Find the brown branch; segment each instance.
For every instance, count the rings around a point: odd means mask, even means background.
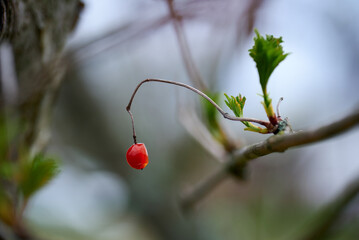
[[[139,83],[132,95],[129,103],[127,107],[126,106],[126,110],[130,110],[134,97],[141,85],[147,82],[158,82],[170,84],[175,85],[186,88],[196,93],[207,100],[208,101],[217,109],[224,118],[234,121],[239,121],[244,122],[242,121],[252,122],[260,124],[264,126],[268,126],[269,123],[264,121],[252,118],[247,118],[231,116],[230,114],[226,112],[220,107],[209,97],[204,93],[197,89],[193,87],[183,83],[168,80],[156,79],[146,79]]]
[[[225,168],[218,168],[216,171],[209,176],[198,183],[191,189],[189,189],[182,195],[179,203],[182,210],[185,213],[189,212],[197,202],[203,198],[212,190],[216,187],[223,181],[227,178],[228,174],[227,169]]]
[[[190,192],[181,199],[181,205],[183,206],[183,210],[187,210],[193,207],[194,204],[200,200],[212,190],[218,184],[213,182],[213,179],[219,179],[218,182],[223,181],[223,173],[230,173],[236,175],[242,172],[248,162],[254,159],[276,152],[284,152],[289,148],[317,142],[333,137],[346,131],[354,127],[359,124],[359,108],[351,114],[341,119],[329,124],[313,130],[302,131],[286,135],[279,135],[273,136],[264,141],[245,147],[234,153],[231,160],[226,163],[218,170],[201,182]]]
[[[302,240],[315,240],[324,239],[324,238],[335,224],[342,213],[352,201],[356,197],[358,196],[359,192],[359,176],[352,181],[344,191],[340,194],[338,196],[335,200],[323,209],[319,214],[321,220],[318,224],[316,218],[314,223],[310,223],[314,226],[311,231],[304,236],[299,239]]]
[[[78,0],[56,1],[0,0],[1,18],[0,40],[7,43],[1,47],[1,72],[0,111],[5,110],[4,118],[15,116],[17,120],[15,124],[20,127],[16,132],[16,136],[9,146],[5,146],[8,153],[5,160],[15,164],[17,168],[21,167],[23,162],[19,159],[27,159],[28,150],[34,152],[42,152],[47,143],[48,135],[49,119],[56,93],[60,86],[63,70],[53,63],[62,57],[62,52],[67,38],[77,21],[82,3]],[[8,227],[5,234],[0,220],[0,235],[6,239],[36,239],[28,229],[22,218],[21,200],[23,196],[19,190],[18,183],[14,177],[14,173],[10,173],[7,183],[0,183],[0,188],[10,192],[8,211],[13,212],[14,219]]]
[[[169,23],[171,19],[171,15],[167,15],[163,16],[160,16],[153,19],[144,19],[143,17],[139,18],[134,21],[127,23],[117,27],[110,31],[102,35],[73,47],[68,51],[67,55],[74,55],[74,59],[75,63],[81,63],[96,56],[107,52],[120,45],[125,43],[132,42],[136,40],[144,39],[147,35],[159,29]],[[193,9],[185,5],[179,11],[182,18],[191,19],[195,18],[197,14]]]
[[[136,21],[132,23],[125,24],[103,35],[88,42],[72,48],[67,54],[74,56],[74,63],[82,63],[86,60],[90,59],[100,54],[107,52],[120,45],[138,39],[143,39],[147,35],[152,32],[160,28],[165,25],[169,22],[170,18],[169,16],[162,16],[153,20],[148,20],[145,22],[141,19],[140,21]]]
[[[199,118],[193,105],[194,104],[186,104],[186,106],[180,104],[178,108],[179,112],[178,117],[180,122],[191,136],[198,141],[198,143],[217,160],[223,163],[227,155],[227,152],[224,146],[214,138],[207,127]]]
[[[0,105],[2,100],[5,106],[15,106],[18,96],[18,88],[16,72],[14,60],[13,48],[9,43],[5,42],[0,45],[0,76],[1,92],[0,96],[3,95],[3,99],[0,99]]]
[[[185,33],[183,28],[182,21],[182,17],[178,14],[177,13],[174,7],[173,0],[166,0],[170,15],[173,21],[173,24],[180,49],[182,58],[185,65],[186,70],[189,77],[195,86],[203,91],[206,91],[207,89],[199,72],[194,62]]]
[[[205,94],[199,90],[193,87],[183,83],[173,81],[157,79],[147,79],[140,82],[135,89],[126,108],[126,109],[130,115],[132,123],[133,137],[135,144],[136,142],[136,136],[135,132],[133,116],[130,110],[134,98],[137,92],[141,85],[147,82],[157,82],[170,84],[175,85],[186,88],[194,92],[204,98],[208,101],[222,114],[224,118],[234,121],[239,121],[243,122],[244,121],[257,123],[267,127],[270,125],[269,123],[264,121],[251,118],[241,118],[233,116],[226,112],[220,107],[209,97]]]
[[[175,32],[180,51],[183,62],[189,78],[194,86],[200,90],[208,93],[209,90],[204,82],[199,70],[195,63],[190,48],[185,32],[183,24],[183,17],[175,7],[174,0],[166,0],[168,8]],[[218,123],[218,129],[220,134],[222,138],[221,143],[224,148],[227,152],[231,152],[235,149],[235,145],[230,139],[219,122]],[[192,6],[187,6],[187,8],[192,9]],[[195,135],[194,132],[190,132],[191,135]],[[210,152],[214,152],[213,148]],[[212,135],[211,133],[212,138],[216,138]],[[197,139],[200,136],[196,136]]]
[[[40,104],[38,112],[36,121],[33,126],[34,132],[34,138],[31,144],[30,153],[31,156],[35,156],[36,154],[44,152],[51,138],[51,130],[52,114],[54,106],[56,102],[57,98],[63,78],[68,66],[61,58],[59,59],[54,59],[51,65],[51,69],[55,69],[49,72],[49,78],[51,78],[51,82],[48,87],[47,91],[45,92],[42,100]]]

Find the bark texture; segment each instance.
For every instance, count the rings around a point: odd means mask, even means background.
[[[10,160],[17,161],[17,156],[22,148],[29,150],[30,154],[43,153],[49,138],[48,130],[50,123],[50,117],[53,104],[67,65],[63,53],[64,46],[67,38],[74,28],[76,24],[83,5],[80,0],[0,0],[0,12],[1,16],[0,31],[0,61],[1,65],[0,94],[0,117],[14,115],[19,119],[24,129],[14,145],[14,152],[18,151]],[[15,218],[15,224],[0,222],[0,239],[34,239],[24,225],[20,216]],[[13,212],[18,210],[17,205],[21,206],[21,199],[14,193],[9,199],[14,203]],[[15,87],[11,97],[12,101],[9,101],[9,89],[5,86],[10,84]],[[23,212],[20,206],[20,213]],[[9,72],[13,74],[4,74]]]
[[[44,1],[32,0],[1,0],[1,25],[0,36],[1,42],[8,42],[13,52],[14,60],[13,66],[6,67],[14,67],[17,79],[17,87],[16,108],[20,111],[20,115],[30,126],[27,136],[28,141],[32,141],[36,138],[34,129],[39,120],[42,102],[48,93],[54,94],[55,90],[59,87],[64,71],[63,52],[63,48],[67,38],[74,28],[79,17],[79,14],[83,6],[80,0],[48,0]],[[4,97],[4,91],[0,91],[1,106],[5,106]]]

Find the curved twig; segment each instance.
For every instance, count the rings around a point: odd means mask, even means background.
[[[170,84],[175,85],[186,88],[194,92],[204,98],[212,104],[221,114],[225,118],[234,121],[249,122],[253,122],[264,126],[268,128],[269,127],[271,126],[270,123],[265,121],[259,120],[252,118],[241,118],[233,116],[226,112],[220,107],[209,97],[204,93],[197,89],[193,87],[183,83],[168,80],[156,79],[145,79],[138,84],[134,91],[126,108],[126,109],[130,115],[132,123],[133,137],[135,144],[136,142],[136,136],[135,132],[133,116],[130,110],[134,97],[141,85],[147,82],[157,82]]]

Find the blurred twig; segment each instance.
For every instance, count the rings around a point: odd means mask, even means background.
[[[194,204],[200,200],[214,188],[217,184],[213,182],[213,179],[219,179],[215,181],[223,180],[223,172],[230,173],[235,175],[243,170],[248,162],[254,159],[276,152],[284,152],[289,148],[321,141],[335,136],[336,135],[343,133],[359,124],[359,108],[351,114],[341,119],[327,125],[312,130],[302,131],[286,135],[279,135],[273,136],[264,141],[245,147],[234,153],[232,159],[224,164],[221,168],[208,177],[199,184],[190,192],[185,195],[181,200],[181,204],[185,210],[192,208]]]
[[[186,106],[180,105],[179,108],[179,119],[180,121],[190,135],[191,134],[197,141],[197,142],[201,144],[204,149],[205,149],[220,162],[223,162],[226,156],[226,151],[224,147],[219,142],[215,140],[211,134],[208,129],[199,118],[196,112],[190,104],[186,104]]]
[[[204,91],[208,90],[194,62],[185,33],[183,27],[182,22],[182,18],[176,11],[174,7],[173,0],[166,0],[173,23],[173,24],[178,42],[180,49],[182,58],[185,65],[188,76],[195,86],[197,88],[203,91]]]
[[[16,72],[14,64],[14,58],[12,46],[6,42],[0,45],[0,80],[1,90],[3,95],[3,99],[0,99],[0,106],[2,101],[4,102],[4,106],[8,105],[12,106],[15,104],[18,97],[18,92],[17,79]]]
[[[63,59],[55,59],[51,65],[52,70],[50,75],[51,79],[51,82],[48,87],[41,102],[38,114],[37,119],[33,127],[35,135],[31,146],[30,155],[34,156],[38,153],[44,152],[50,140],[51,136],[50,130],[52,111],[56,101],[57,95],[60,89],[60,86],[67,68],[68,67],[63,61]]]
[[[139,39],[143,36],[149,34],[150,32],[158,29],[164,25],[170,20],[170,16],[163,16],[151,21],[144,22],[141,18],[141,20],[126,24],[115,29],[106,34],[105,34],[86,43],[75,47],[68,52],[75,56],[74,62],[76,63],[82,62],[97,55],[105,52],[110,50],[119,45],[134,39]]]
[[[195,87],[208,94],[210,93],[210,89],[208,89],[198,69],[192,56],[188,41],[183,26],[183,18],[174,7],[174,0],[166,0],[169,11],[173,24],[177,39],[183,62],[189,78]],[[204,129],[203,127],[201,131],[189,131],[192,136],[214,156],[220,161],[223,161],[224,155],[225,152],[230,152],[235,148],[235,145],[230,139],[221,125],[216,118],[218,124],[217,126],[222,138],[221,145],[216,143],[215,137],[209,132]],[[181,121],[187,125],[185,126],[187,130],[192,129],[198,129],[204,124],[196,117],[197,113],[190,113],[186,114],[183,110],[183,115],[187,116],[186,121]],[[214,143],[207,146],[208,145],[199,139],[203,139],[205,137],[208,143]],[[213,148],[209,146],[217,146],[217,148]],[[196,123],[189,121],[191,120],[195,121]],[[193,127],[197,125],[199,127]],[[186,8],[191,8],[189,3],[190,6]],[[214,152],[218,151],[217,154]],[[223,149],[225,151],[223,154]]]
[[[359,192],[359,177],[355,178],[341,194],[339,194],[337,199],[336,199],[326,207],[319,213],[320,221],[312,224],[314,225],[311,231],[299,240],[317,240],[324,239],[342,213],[352,201],[356,197],[358,196]]]
[[[104,34],[85,43],[72,47],[67,54],[71,54],[75,55],[75,61],[76,63],[85,61],[99,54],[101,54],[113,49],[113,48],[130,41],[135,40],[143,39],[144,36],[157,30],[171,22],[172,18],[171,14],[168,14],[150,19],[146,18],[142,12],[141,17],[136,17],[136,19],[126,24],[120,26]],[[207,23],[213,21],[213,17],[221,5],[223,7],[228,5],[228,3],[223,3],[223,1],[217,0],[215,1],[191,1],[177,2],[176,7],[175,16],[180,16],[181,21],[184,19],[188,20],[192,19],[196,19],[204,21]],[[183,31],[181,23],[179,24],[180,36]],[[188,46],[186,38],[180,38],[185,41],[184,44]],[[217,17],[223,17],[219,14],[216,14]],[[179,25],[176,22],[175,25]],[[190,52],[188,56],[191,56]]]
[[[227,174],[227,169],[223,168],[218,168],[215,172],[195,185],[192,189],[188,189],[182,194],[180,202],[180,206],[183,212],[187,213],[190,210],[192,210],[193,206],[200,200],[216,187],[224,180],[227,178],[228,172]]]
[[[68,53],[75,56],[75,62],[77,63],[85,61],[93,57],[106,52],[124,43],[137,39],[141,39],[148,34],[159,29],[164,26],[171,21],[172,17],[171,14],[153,18],[155,19],[144,19],[144,17],[138,18],[135,20],[126,24],[120,26],[112,30],[107,33],[100,36],[80,45],[72,47]],[[191,19],[199,16],[198,11],[200,11],[200,8],[191,8],[187,3],[183,3],[177,11],[179,17],[187,19]],[[186,41],[184,44],[187,45]]]

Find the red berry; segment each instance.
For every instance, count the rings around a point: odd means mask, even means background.
[[[146,148],[144,144],[142,143],[136,143],[138,144],[133,144],[128,150],[126,154],[126,158],[129,165],[134,168],[137,169],[141,169],[145,168],[148,163],[148,153]]]

